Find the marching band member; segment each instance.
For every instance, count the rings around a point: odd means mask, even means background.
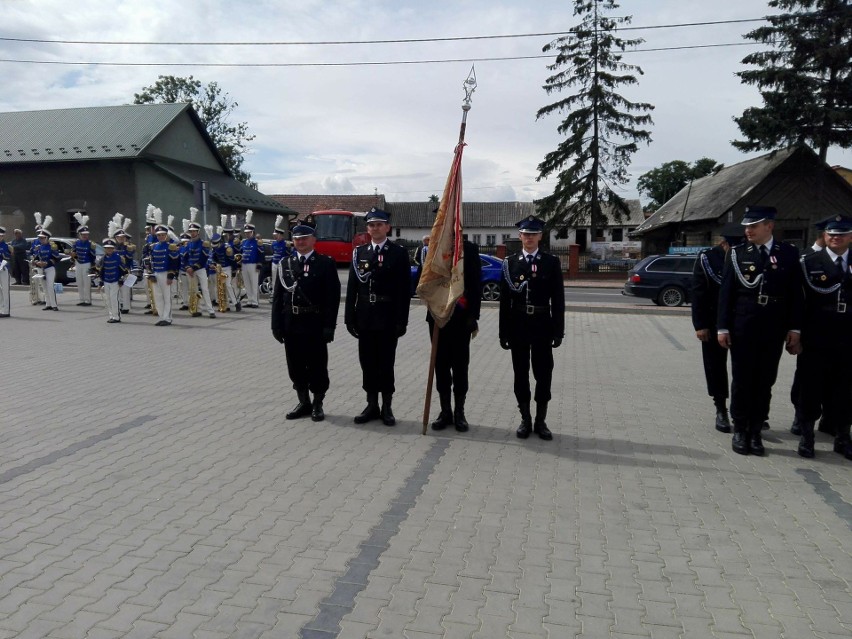
[[[264,260],[264,253],[262,245],[255,236],[255,226],[250,222],[254,213],[250,210],[246,210],[246,222],[243,228],[245,237],[240,246],[240,252],[242,256],[241,263],[247,299],[246,306],[250,308],[258,308],[258,276]]]
[[[10,286],[11,282],[9,269],[12,258],[11,250],[5,240],[6,229],[0,226],[0,318],[5,318],[10,316]]]
[[[103,240],[104,255],[97,268],[104,294],[105,305],[109,316],[108,323],[120,323],[120,290],[123,286],[122,279],[128,272],[124,257],[116,251],[116,241],[109,237]],[[115,231],[110,222],[110,234],[114,235]]]
[[[138,266],[135,259],[135,246],[127,241],[130,236],[127,230],[132,222],[130,218],[125,218],[115,233],[113,238],[115,242],[115,252],[119,254],[124,259],[124,263],[129,272],[133,271]],[[121,314],[127,314],[131,310],[132,296],[132,286],[127,286],[121,285],[119,294]],[[121,215],[117,213],[116,216]]]
[[[190,211],[191,218],[188,227],[188,240],[182,262],[182,267],[187,279],[187,295],[189,295],[189,282],[194,278],[201,293],[204,308],[210,318],[216,318],[211,301],[208,283],[207,268],[210,256],[210,245],[200,237],[201,226],[194,219],[199,209],[192,207]],[[193,317],[201,316],[201,312],[195,312]]]
[[[38,234],[38,244],[33,251],[36,266],[42,269],[44,274],[44,284],[45,306],[42,310],[59,310],[54,286],[56,273],[55,264],[61,259],[61,254],[56,244],[49,241],[52,235],[48,228],[52,221],[52,216],[46,215],[41,229]]]
[[[96,258],[94,246],[89,239],[89,229],[87,225],[89,217],[79,212],[73,214],[79,225],[77,232],[78,238],[73,247],[71,255],[76,262],[75,269],[75,279],[80,300],[76,306],[91,306],[91,281],[89,274]]]
[[[155,235],[158,241],[151,247],[152,276],[156,283],[154,291],[155,297],[155,304],[160,320],[154,325],[159,326],[168,326],[172,324],[172,295],[171,291],[175,274],[179,267],[179,254],[177,244],[169,243],[169,229],[163,225],[158,225],[155,229]]]
[[[32,277],[39,274],[32,270],[36,260],[36,250],[40,243],[38,234],[42,229],[43,218],[41,212],[34,212],[36,237],[32,241],[28,250],[28,258],[31,262],[30,273],[31,300],[33,305],[45,305],[44,281],[44,277]]]
[[[273,233],[271,269],[271,275],[270,280],[272,284],[270,294],[274,288],[274,283],[278,276],[280,264],[290,253],[286,240],[287,231],[284,227],[284,216],[278,215],[275,221],[275,225]],[[270,303],[273,301],[270,296]]]
[[[231,275],[231,286],[236,302],[236,311],[240,312],[242,308],[241,300],[242,294],[240,283],[241,275],[241,262],[242,256],[236,236],[235,225],[236,227],[236,215],[223,216],[223,220],[228,219],[223,225],[223,244],[231,249],[230,255]]]
[[[241,311],[241,305],[235,294],[233,286],[233,265],[234,251],[233,247],[226,238],[224,230],[227,224],[228,215],[221,215],[222,224],[218,232],[211,237],[211,261],[214,265],[214,271],[217,264],[225,276],[225,290],[228,297],[228,310],[237,312]]]

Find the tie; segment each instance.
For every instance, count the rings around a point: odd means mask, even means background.
[[[837,267],[841,274],[844,274],[845,271],[843,263],[843,259],[842,256],[838,256],[835,261],[835,263]]]
[[[526,256],[527,261],[529,265],[531,265],[535,256],[531,255],[532,254]]]
[[[300,263],[303,267],[304,266],[306,259],[304,255],[300,255],[299,258]]]
[[[763,267],[764,266],[765,267],[767,261],[768,253],[767,249],[765,245],[760,246],[761,263]]]

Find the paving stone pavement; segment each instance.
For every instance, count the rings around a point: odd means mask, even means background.
[[[111,326],[101,308],[76,308],[64,293],[59,314],[26,306],[26,292],[12,292],[13,318],[2,321],[3,403],[0,455],[0,637],[323,638],[601,638],[846,638],[852,634],[852,464],[830,452],[830,441],[819,435],[815,460],[799,459],[787,428],[792,415],[787,396],[795,360],[785,355],[776,389],[765,458],[737,456],[712,426],[713,408],[702,380],[699,347],[687,316],[568,313],[564,345],[557,352],[550,420],[554,441],[517,440],[509,354],[498,347],[496,309],[484,308],[480,335],[472,344],[472,387],[467,409],[471,432],[420,435],[428,340],[423,307],[413,307],[409,333],[401,339],[397,363],[396,428],[351,423],[364,404],[354,340],[340,327],[331,348],[331,384],[325,423],[282,419],[296,401],[285,372],[283,348],[270,339],[267,308],[194,320],[178,312],[172,328],[158,328],[137,310]]]

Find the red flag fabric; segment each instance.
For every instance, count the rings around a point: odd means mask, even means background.
[[[426,304],[438,327],[444,327],[449,320],[457,302],[464,292],[462,228],[462,192],[461,165],[464,143],[460,142],[455,148],[454,157],[436,218],[431,230],[429,245],[417,290],[418,295]]]

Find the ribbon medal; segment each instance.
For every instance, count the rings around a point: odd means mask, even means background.
[[[537,277],[537,264],[535,264],[534,261],[531,268],[532,272],[532,277]]]
[[[772,269],[776,269],[778,268],[777,263],[777,257],[773,255],[770,256],[771,267]]]

